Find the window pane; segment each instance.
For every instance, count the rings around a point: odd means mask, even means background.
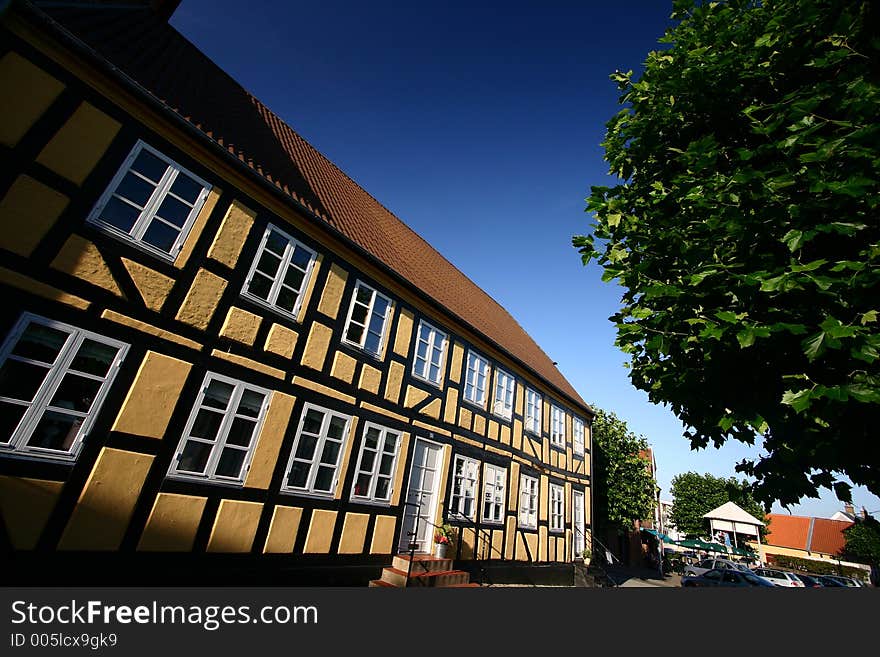
[[[240,402],[237,411],[237,415],[243,415],[254,418],[258,417],[265,397],[263,394],[252,390],[245,389],[242,394]]]
[[[354,494],[358,496],[366,496],[369,494],[370,476],[367,474],[360,474],[357,478],[355,485]]]
[[[180,231],[160,221],[153,220],[143,237],[143,241],[167,253],[171,252],[172,248],[180,233]]]
[[[115,191],[117,195],[121,196],[143,208],[155,190],[157,186],[132,173],[128,172],[123,178]]]
[[[265,248],[279,256],[279,258],[284,255],[286,249],[289,243],[288,239],[276,231],[271,231],[267,239]]]
[[[203,189],[201,185],[183,173],[178,173],[170,191],[176,195],[182,198],[191,204],[195,203]]]
[[[4,402],[0,402],[0,443],[7,443],[11,441],[12,436],[27,408],[26,406]]]
[[[374,466],[375,460],[375,452],[367,450],[365,450],[362,457],[361,466],[361,470],[366,471],[372,472]]]
[[[390,475],[394,459],[392,455],[384,454],[381,459],[379,471],[381,474]]]
[[[323,413],[313,409],[309,409],[306,415],[303,425],[303,431],[315,434],[319,433],[324,416]]]
[[[321,463],[335,465],[337,461],[340,450],[340,444],[332,441],[326,441],[323,448],[321,459]]]
[[[182,228],[186,221],[192,208],[170,195],[165,197],[156,214],[160,217],[180,228]]]
[[[368,306],[373,295],[373,291],[369,289],[362,285],[357,287],[356,296],[356,301],[365,306]]]
[[[302,287],[302,285],[305,275],[304,273],[291,266],[288,268],[284,278],[284,284],[299,292]]]
[[[27,443],[29,446],[62,451],[69,451],[83,422],[82,418],[49,411],[44,414]]]
[[[227,444],[237,445],[246,447],[250,445],[256,423],[250,420],[238,417],[234,417],[226,440]]]
[[[285,287],[281,287],[277,298],[276,305],[280,308],[289,312],[292,312],[297,302],[298,294],[289,288]]]
[[[345,419],[338,416],[332,416],[329,425],[327,433],[328,437],[339,440],[343,438],[346,421]]]
[[[386,453],[391,453],[393,454],[396,450],[398,436],[394,434],[389,433],[385,438],[384,444],[384,448],[383,448]]]
[[[31,322],[22,334],[11,354],[25,358],[53,364],[69,336],[68,333],[40,324]]]
[[[97,376],[105,377],[106,376],[113,361],[119,351],[117,347],[99,343],[89,339],[84,339],[76,355],[71,364],[71,369]]]
[[[439,381],[439,368],[435,364],[431,364],[429,371],[429,376],[430,380],[435,381]]]
[[[364,327],[353,323],[349,323],[346,334],[346,339],[351,342],[357,343],[359,344],[364,331]]]
[[[50,403],[52,407],[74,410],[80,412],[88,412],[101,386],[102,381],[83,377],[69,372],[64,377]]]
[[[166,171],[168,166],[165,162],[158,158],[147,150],[141,150],[131,167],[151,180],[158,183]]]
[[[185,446],[179,461],[177,468],[178,470],[196,473],[204,473],[207,462],[212,450],[213,445],[196,441],[188,441]]]
[[[27,401],[32,401],[49,371],[47,367],[40,365],[36,365],[15,360],[7,359],[0,369],[0,396]]]
[[[193,424],[190,434],[191,436],[211,440],[216,440],[223,417],[222,414],[204,409],[200,409]]]
[[[374,427],[370,427],[366,433],[365,440],[365,446],[370,449],[375,450],[378,448],[378,443],[381,433]]]
[[[378,354],[380,347],[380,337],[372,332],[368,332],[365,342],[364,347],[367,351],[374,354]]]
[[[248,287],[248,291],[252,294],[261,298],[267,300],[271,291],[272,281],[256,272],[255,273]]]
[[[217,464],[215,474],[219,476],[238,478],[241,472],[242,467],[246,454],[244,450],[225,448]]]
[[[300,436],[295,456],[296,458],[310,460],[313,458],[317,441],[317,437],[304,433]]]
[[[294,461],[291,468],[290,474],[288,478],[288,486],[298,488],[304,488],[307,480],[310,465],[298,461]]]
[[[309,263],[313,255],[305,249],[298,245],[294,249],[294,251],[291,259],[291,263],[303,270],[307,269]]]
[[[375,496],[378,499],[386,499],[389,497],[390,487],[390,479],[380,477],[377,481]]]
[[[258,262],[257,269],[262,273],[272,278],[275,276],[281,263],[281,259],[268,251],[264,251],[261,256]]]
[[[101,220],[125,232],[130,232],[136,220],[140,214],[140,210],[114,197],[112,197],[101,211],[100,216]]]
[[[205,406],[222,410],[226,410],[234,388],[229,384],[213,378],[206,389],[202,405]]]
[[[334,469],[330,467],[323,466],[319,467],[315,482],[315,490],[327,492],[331,489],[332,485]]]
[[[352,310],[352,320],[357,322],[361,324],[366,324],[367,307],[357,304],[356,303]]]

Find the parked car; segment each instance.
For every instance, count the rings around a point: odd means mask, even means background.
[[[759,568],[753,571],[757,575],[766,579],[777,586],[793,588],[802,588],[805,586],[795,573],[771,568]]]
[[[685,566],[684,575],[700,575],[712,569],[731,570],[747,573],[754,574],[747,566],[732,561],[728,559],[715,557],[704,559],[698,563]]]
[[[746,572],[735,569],[723,568],[709,569],[700,575],[687,575],[682,577],[681,587],[776,587],[770,581],[756,575],[750,571]]]
[[[859,581],[853,578],[835,575],[826,575],[826,577],[831,579],[839,583],[843,586],[847,587],[856,588],[863,586]]]
[[[844,584],[834,579],[829,576],[820,576],[817,578],[824,587],[842,587],[846,588]]]
[[[804,573],[794,573],[803,583],[805,587],[810,588],[820,588],[824,586],[819,580],[817,575],[812,575]]]

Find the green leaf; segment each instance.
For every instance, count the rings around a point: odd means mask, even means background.
[[[788,231],[783,237],[782,241],[786,244],[790,251],[794,252],[801,247],[804,241],[804,235],[803,231],[793,229]]]
[[[861,315],[860,323],[863,325],[870,323],[876,322],[878,318],[878,311],[872,310],[865,313]]]
[[[781,402],[782,404],[790,406],[797,412],[804,412],[811,404],[811,390],[802,390],[797,392],[789,391],[784,392]]]
[[[729,323],[733,323],[737,322],[737,316],[735,312],[729,311],[720,311],[715,313],[715,317],[716,317],[722,321]]]

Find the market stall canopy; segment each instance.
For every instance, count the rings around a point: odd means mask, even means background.
[[[759,528],[765,524],[747,512],[733,502],[726,502],[726,503],[703,515],[703,517],[709,519],[713,530],[729,531],[737,533],[758,536],[759,534]]]
[[[656,536],[661,540],[665,542],[672,543],[676,543],[676,541],[667,535],[661,532],[659,532],[653,529],[645,528],[641,528],[641,530],[650,534]]]

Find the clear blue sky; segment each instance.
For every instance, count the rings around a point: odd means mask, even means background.
[[[596,265],[584,268],[570,242],[572,234],[587,232],[590,218],[583,210],[590,186],[609,183],[601,146],[605,123],[618,109],[616,87],[607,77],[616,69],[637,71],[668,25],[671,2],[660,0],[600,2],[476,2],[406,3],[375,0],[371,2],[184,0],[172,19],[173,25],[333,162],[421,235],[505,307],[538,342],[587,401],[614,411],[655,447],[659,481],[667,499],[671,477],[687,470],[730,477],[735,463],[753,452],[738,444],[692,452],[673,413],[649,403],[645,394],[630,385],[609,317],[618,308],[622,287],[602,283]],[[830,492],[791,509],[798,514],[827,517],[842,506]],[[853,502],[880,511],[880,499],[856,488]]]

